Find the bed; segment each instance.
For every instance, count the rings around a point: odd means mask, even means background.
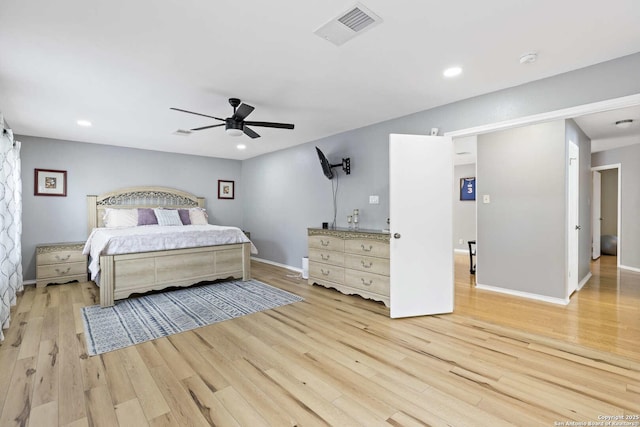
[[[205,199],[182,191],[164,187],[137,187],[122,189],[104,194],[87,196],[89,238],[82,253],[90,254],[91,275],[100,289],[100,305],[105,307],[114,305],[114,300],[126,298],[133,294],[173,287],[189,286],[199,282],[231,278],[246,280],[251,278],[250,257],[255,248],[241,230],[235,227],[225,227],[209,225],[183,225],[172,227],[157,225],[148,225],[113,228],[105,228],[105,214],[121,214],[154,210],[157,214],[180,210],[180,219],[185,211],[204,211]],[[194,236],[195,240],[191,243],[172,237],[165,229]],[[131,239],[130,233],[145,243],[142,250],[128,241],[115,239]],[[155,239],[160,243],[160,250],[148,245]],[[206,233],[216,234],[217,229],[222,241]]]

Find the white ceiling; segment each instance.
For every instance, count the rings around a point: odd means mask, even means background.
[[[364,4],[385,21],[338,48],[312,32],[356,3],[343,0],[308,1],[282,0],[273,1],[135,0],[86,1],[76,0],[3,0],[0,12],[0,110],[17,134],[236,159],[243,159],[425,109],[598,63],[640,51],[639,0],[507,0],[409,1],[363,0]],[[218,123],[213,120],[168,110],[173,106],[224,118],[232,114],[227,98],[237,97],[257,108],[247,120],[296,123],[295,131],[254,127],[263,138],[229,137],[219,127],[184,136],[173,135],[173,131]],[[458,64],[465,70],[461,76],[446,81],[441,75],[444,68]],[[536,63],[520,65],[518,57],[531,50],[540,53]],[[76,126],[78,118],[93,121],[91,129]],[[241,141],[248,146],[243,152],[234,147]]]

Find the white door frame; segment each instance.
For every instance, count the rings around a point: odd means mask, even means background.
[[[567,193],[566,208],[567,216],[566,220],[567,228],[567,250],[566,257],[567,261],[566,290],[566,298],[569,299],[572,294],[578,289],[580,280],[579,274],[580,226],[579,220],[580,216],[579,196],[580,176],[580,148],[576,142],[569,140],[567,147]]]
[[[617,209],[617,233],[618,237],[617,252],[617,267],[620,268],[621,264],[621,244],[623,236],[622,232],[621,209],[622,199],[621,182],[622,172],[621,170],[622,166],[620,162],[615,164],[611,164],[592,167],[590,171],[599,171],[613,169],[618,169],[618,180]]]

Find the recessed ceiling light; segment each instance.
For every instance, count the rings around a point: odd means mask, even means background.
[[[461,67],[454,66],[456,67],[451,67],[444,70],[443,75],[448,78],[454,77],[459,75],[463,72]]]
[[[239,144],[235,147],[239,150],[243,150],[246,149],[246,145],[244,144]]]
[[[77,124],[78,126],[87,127],[91,127],[92,125],[92,123],[90,121],[86,120],[77,120]]]
[[[626,119],[624,120],[616,121],[615,124],[616,127],[623,129],[629,128],[632,126],[633,120],[631,119]]]

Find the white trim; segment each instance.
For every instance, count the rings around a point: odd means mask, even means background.
[[[618,98],[586,104],[548,112],[531,115],[494,123],[444,133],[444,136],[456,137],[469,136],[513,128],[527,124],[538,123],[560,119],[567,119],[584,115],[640,105],[640,94],[636,94]]]
[[[536,300],[549,303],[560,305],[569,305],[569,299],[567,298],[564,299],[545,296],[543,295],[535,294],[491,286],[479,284],[476,284],[476,288],[489,291],[501,293],[513,296]]]
[[[284,264],[283,264],[268,260],[255,257],[251,257],[251,260],[268,264],[280,267],[297,272],[302,273],[302,268],[298,268]]]
[[[456,249],[458,248],[454,249],[455,254],[456,253],[459,253],[469,255],[469,250],[467,249]]]
[[[23,285],[34,285],[36,284],[36,280],[23,280]]]
[[[593,273],[589,272],[588,273],[579,283],[577,289],[578,291],[582,289],[582,288],[588,281],[592,276],[592,274]]]
[[[618,169],[617,196],[617,235],[618,239],[616,252],[617,260],[617,267],[622,268],[621,264],[622,244],[623,237],[622,232],[622,220],[621,216],[622,208],[622,167],[621,163],[614,163],[616,164],[611,164],[592,167],[590,171],[597,171],[614,169]]]
[[[619,268],[622,269],[635,272],[640,272],[640,268],[632,267],[628,266],[620,265]]]

